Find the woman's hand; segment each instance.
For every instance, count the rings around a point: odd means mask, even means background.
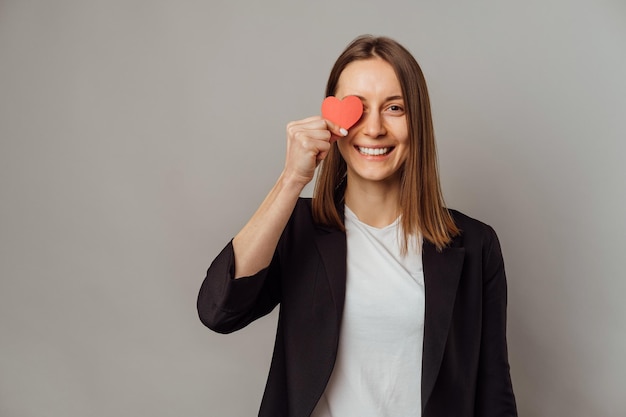
[[[303,187],[311,181],[314,175],[315,167],[325,158],[329,151],[332,143],[336,140],[347,135],[347,131],[343,129],[331,122],[318,116],[314,116],[301,120],[292,122],[287,125],[287,151],[285,167],[283,173],[284,177],[299,184]]]

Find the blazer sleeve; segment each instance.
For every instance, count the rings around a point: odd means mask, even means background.
[[[502,417],[517,416],[516,404],[510,376],[510,368],[508,360],[506,333],[507,285],[503,259],[498,238],[494,230],[489,226],[489,233],[483,249],[483,301],[481,346],[480,351],[475,416],[488,417]]]
[[[197,309],[201,322],[209,328],[219,333],[230,333],[246,326],[253,321],[271,312],[280,300],[280,263],[277,250],[268,267],[251,276],[234,279],[235,256],[231,240],[211,264],[200,289],[197,301]]]

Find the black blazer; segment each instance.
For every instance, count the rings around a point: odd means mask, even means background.
[[[251,277],[234,279],[234,255],[232,244],[228,244],[212,263],[200,290],[197,305],[201,321],[215,332],[228,333],[239,329],[269,312],[280,302],[278,326],[272,361],[259,415],[263,417],[309,417],[322,394],[333,370],[338,346],[346,283],[346,234],[334,229],[313,225],[310,199],[300,199],[281,237],[270,266]],[[492,228],[455,211],[450,211],[462,233],[440,252],[426,240],[423,246],[423,265],[425,284],[425,319],[421,392],[423,417],[517,416],[516,407],[509,371],[506,338],[506,281],[503,261],[497,236]]]

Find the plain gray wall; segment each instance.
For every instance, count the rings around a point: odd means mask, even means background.
[[[0,415],[4,417],[134,416],[256,416],[268,369],[276,324],[276,312],[231,336],[214,335],[200,324],[195,311],[196,294],[210,261],[247,220],[278,176],[284,162],[285,123],[319,113],[326,77],[335,58],[350,40],[362,33],[390,35],[406,45],[420,61],[430,86],[445,195],[449,204],[496,227],[503,247],[509,282],[509,342],[512,376],[522,416],[626,416],[626,319],[625,240],[626,184],[626,7],[624,1],[338,1],[70,1],[0,0]]]

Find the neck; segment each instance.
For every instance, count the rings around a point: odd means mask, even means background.
[[[355,214],[362,222],[374,227],[381,228],[393,223],[401,213],[399,207],[400,184],[399,181],[364,182],[352,181],[348,177],[348,182],[345,193],[345,203]]]

